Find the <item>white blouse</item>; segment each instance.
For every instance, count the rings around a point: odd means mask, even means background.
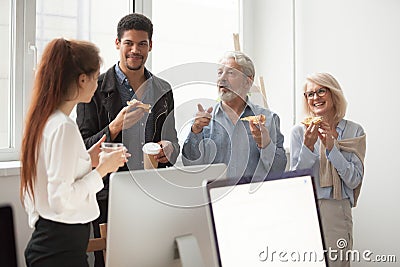
[[[34,190],[35,199],[34,202],[28,193],[25,197],[25,208],[29,217],[29,225],[33,228],[39,216],[50,220],[70,224],[81,223],[85,223],[95,220],[99,215],[99,210],[96,198],[96,193],[104,187],[101,175],[96,170],[92,170],[92,166],[90,156],[87,151],[84,144],[78,128],[75,122],[65,114],[58,110],[49,117],[45,126],[40,144],[37,165],[37,175]]]

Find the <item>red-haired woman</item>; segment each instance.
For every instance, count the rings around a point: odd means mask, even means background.
[[[107,173],[115,171],[126,162],[126,156],[130,155],[123,149],[108,153],[101,152],[100,145],[105,140],[105,136],[90,149],[86,150],[77,125],[69,116],[75,105],[81,102],[89,102],[97,86],[97,79],[101,62],[98,48],[90,42],[59,38],[51,41],[45,48],[35,79],[32,98],[27,116],[21,151],[22,168],[21,173],[21,197],[29,217],[29,225],[35,229],[25,251],[26,266],[88,266],[86,252],[89,235],[89,223],[99,216],[99,211],[95,194],[103,188],[103,183],[102,179]]]

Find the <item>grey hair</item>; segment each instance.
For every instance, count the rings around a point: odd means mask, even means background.
[[[332,75],[328,73],[314,73],[307,76],[306,80],[308,81],[329,89],[332,95],[333,103],[335,110],[335,120],[339,121],[345,117],[347,107],[347,103],[340,85],[336,79]],[[308,105],[307,99],[304,97],[304,106],[307,113],[311,115],[315,115],[311,111]],[[303,87],[304,93],[307,89],[307,83],[305,83]]]
[[[224,56],[220,59],[219,63],[220,62],[226,59],[233,58],[235,61],[241,68],[242,73],[247,76],[254,80],[255,74],[255,68],[253,63],[251,59],[245,54],[241,52],[237,51],[229,51],[224,54]]]

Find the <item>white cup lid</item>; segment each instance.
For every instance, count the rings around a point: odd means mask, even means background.
[[[161,149],[161,147],[158,143],[148,142],[150,143],[146,143],[142,148],[142,149],[144,153],[154,155],[159,153]]]

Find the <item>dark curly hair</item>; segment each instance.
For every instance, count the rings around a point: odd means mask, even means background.
[[[119,21],[117,29],[117,37],[119,41],[120,41],[125,31],[132,30],[132,29],[137,30],[144,31],[148,33],[148,37],[151,42],[152,38],[153,30],[153,25],[150,19],[145,16],[141,14],[136,13],[132,13],[125,16]]]

